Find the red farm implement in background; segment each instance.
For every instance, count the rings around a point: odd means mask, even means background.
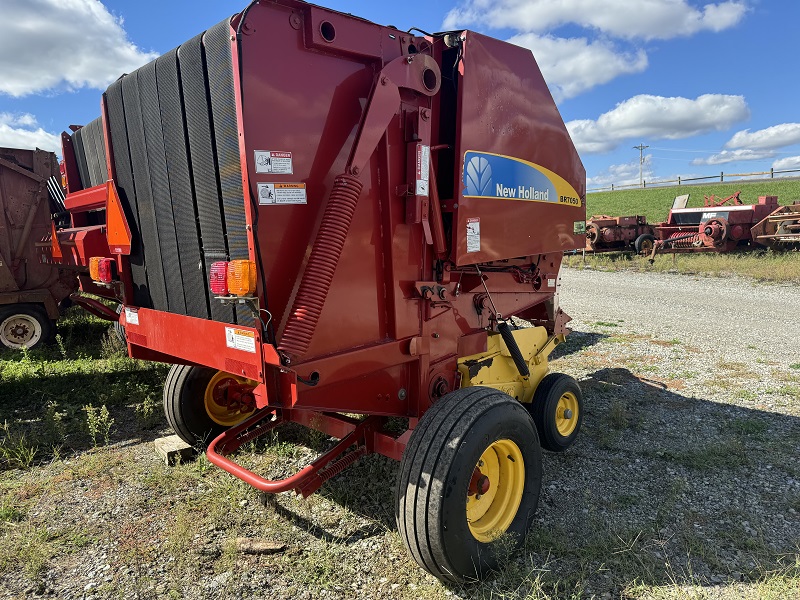
[[[400,532],[416,562],[439,578],[457,581],[481,576],[499,561],[493,540],[505,532],[518,544],[534,518],[541,481],[541,447],[560,452],[574,441],[582,420],[581,390],[571,377],[548,373],[548,355],[565,337],[569,318],[557,306],[562,252],[585,247],[585,171],[530,51],[467,30],[419,36],[295,0],[248,4],[249,7],[111,85],[102,98],[102,117],[65,140],[65,158],[73,178],[85,153],[91,185],[66,196],[73,218],[86,214],[86,223],[63,237],[84,235],[79,260],[125,304],[120,316],[132,357],[174,363],[164,387],[165,412],[175,431],[187,442],[208,441],[209,460],[262,491],[311,493],[366,453],[378,453],[400,460],[395,514]],[[289,421],[339,437],[339,443],[290,478],[271,481],[232,460],[239,446]],[[407,430],[397,435],[386,429],[387,417],[407,418]],[[105,223],[91,223],[95,209],[105,209]]]
[[[800,201],[796,201],[791,205],[781,206],[753,226],[751,230],[751,236],[754,241],[776,250],[800,249]]]
[[[666,222],[653,225],[657,240],[652,255],[660,251],[685,252],[729,252],[741,246],[746,246],[758,241],[751,236],[751,228],[778,208],[778,196],[759,196],[757,204],[744,204],[739,197],[740,191],[722,200],[718,200],[713,196],[705,196],[704,207],[688,208],[683,205],[673,206]]]
[[[50,234],[52,227],[51,215],[63,211],[62,201],[63,197],[56,154],[40,150],[0,148],[0,346],[8,348],[32,348],[48,340],[54,331],[53,324],[59,315],[59,303],[76,288],[75,276],[52,265],[41,263],[36,243]]]
[[[616,217],[605,215],[597,215],[587,219],[586,228],[586,251],[598,252],[626,250],[632,248],[639,254],[649,254],[652,250],[655,239],[652,226],[647,224],[646,217],[642,216],[626,216]]]

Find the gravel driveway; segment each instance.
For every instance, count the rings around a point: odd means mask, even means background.
[[[657,337],[680,337],[682,341],[722,356],[753,360],[759,356],[756,351],[742,353],[750,345],[765,353],[775,354],[775,361],[784,359],[790,363],[800,362],[800,287],[793,284],[758,284],[742,278],[708,278],[655,273],[607,272],[573,269],[564,269],[562,277],[562,307],[567,313],[583,322],[604,321],[624,321],[622,329],[639,334],[647,333]]]

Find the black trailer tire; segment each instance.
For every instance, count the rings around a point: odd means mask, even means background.
[[[634,242],[634,248],[637,254],[649,255],[652,251],[655,241],[655,236],[648,234],[643,234],[638,236]]]
[[[126,333],[124,328],[118,320],[113,323],[113,329],[116,336],[123,346],[127,346],[127,338]],[[123,305],[119,304],[116,309],[116,313],[120,315],[123,309]]]
[[[559,373],[551,373],[544,377],[537,387],[529,409],[537,428],[542,447],[547,450],[555,452],[563,452],[573,444],[580,430],[583,418],[583,401],[581,389],[577,381],[573,378],[567,375]]]
[[[423,416],[413,431],[403,455],[398,476],[395,504],[396,519],[400,535],[411,555],[420,566],[443,581],[464,582],[483,578],[522,543],[531,524],[538,504],[541,482],[541,452],[535,426],[525,408],[511,397],[494,389],[476,386],[454,391],[440,399]],[[479,484],[482,494],[469,490]],[[488,488],[481,483],[484,474],[489,484]]]
[[[177,435],[189,445],[205,447],[216,437],[227,429],[252,415],[253,410],[228,415],[221,423],[219,413],[215,419],[210,412],[208,395],[218,377],[234,378],[233,376],[208,368],[184,365],[173,365],[166,377],[163,394],[163,402],[165,414],[168,422]]]
[[[0,344],[6,348],[17,349],[33,349],[51,340],[54,332],[54,324],[42,306],[35,304],[16,304],[0,307]]]

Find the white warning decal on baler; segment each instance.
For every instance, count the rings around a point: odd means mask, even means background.
[[[227,347],[252,353],[256,353],[256,348],[255,333],[252,331],[230,327],[226,327],[226,345]]]
[[[480,252],[481,248],[480,229],[480,218],[474,217],[472,218],[467,218],[466,225],[466,253]]]
[[[422,144],[418,144],[416,155],[416,185],[415,194],[418,196],[423,196],[427,197],[429,194],[430,153],[430,147]]]
[[[125,319],[127,324],[134,325],[139,325],[139,321],[138,310],[133,309],[126,307],[125,310]]]
[[[259,204],[264,205],[278,205],[307,204],[306,185],[303,183],[258,183],[258,190]]]
[[[271,151],[255,150],[255,164],[257,173],[288,174],[293,174],[292,152]]]

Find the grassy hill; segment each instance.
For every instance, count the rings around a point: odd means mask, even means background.
[[[633,215],[644,215],[650,223],[665,221],[676,195],[690,194],[689,206],[703,206],[704,196],[713,194],[720,198],[725,198],[737,191],[741,191],[741,199],[746,204],[755,204],[761,195],[777,195],[781,204],[790,204],[796,199],[800,199],[800,180],[786,180],[776,179],[751,182],[713,183],[697,185],[688,185],[639,189],[640,188],[608,192],[587,193],[587,216],[605,214],[614,216]]]

